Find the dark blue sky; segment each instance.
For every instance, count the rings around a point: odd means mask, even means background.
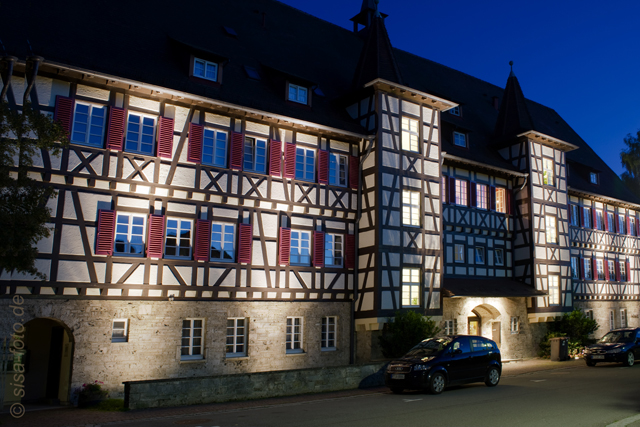
[[[380,0],[380,11],[389,15],[385,22],[393,46],[440,63],[502,87],[506,84],[510,60],[515,61],[514,69],[526,97],[556,110],[617,174],[621,174],[620,151],[624,148],[623,137],[629,133],[635,134],[640,127],[640,0],[595,1],[591,0],[537,0],[533,1],[511,0]],[[280,0],[303,11],[348,29],[352,29],[350,18],[359,12],[362,0]]]

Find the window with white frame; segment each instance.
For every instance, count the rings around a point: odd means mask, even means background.
[[[290,249],[290,263],[293,265],[310,265],[311,239],[311,233],[307,231],[295,231],[291,230]]]
[[[249,172],[266,173],[267,145],[266,140],[252,137],[245,137],[244,141],[243,162],[243,170]]]
[[[506,189],[502,188],[497,188],[495,189],[496,199],[496,211],[501,213],[505,213],[507,212],[506,207]]]
[[[144,256],[144,242],[145,216],[136,214],[117,213],[115,237],[114,253],[120,255],[125,255]]]
[[[579,278],[579,261],[578,257],[571,257],[571,268],[572,278],[576,279]]]
[[[407,117],[402,117],[401,122],[401,137],[402,149],[408,151],[419,152],[419,137],[418,120],[411,119]]]
[[[181,355],[181,360],[199,359],[203,358],[204,319],[185,319],[182,323]]]
[[[194,58],[193,71],[193,76],[201,78],[212,81],[217,81],[218,73],[218,64],[216,63],[197,58]]]
[[[329,185],[343,186],[343,187],[347,185],[347,177],[348,159],[346,155],[335,153],[331,153],[329,161]]]
[[[475,264],[484,264],[485,262],[485,248],[483,247],[475,247]]]
[[[579,208],[577,205],[571,204],[570,207],[571,221],[571,225],[574,226],[579,226]]]
[[[460,106],[456,106],[448,110],[450,114],[457,116],[460,116]]]
[[[499,248],[495,248],[497,249],[494,249],[494,265],[499,266],[503,266],[504,264],[504,253],[503,249]]]
[[[615,263],[613,260],[608,260],[607,263],[608,264],[609,278],[610,281],[615,281],[616,278]]]
[[[594,172],[590,172],[590,183],[594,184],[598,184],[598,174]]]
[[[559,275],[548,275],[548,281],[549,303],[551,305],[559,305],[560,303]]]
[[[337,316],[322,316],[321,333],[321,351],[327,351],[336,350],[336,343],[337,321]]]
[[[235,258],[235,225],[233,224],[216,222],[212,222],[211,227],[210,261],[222,261],[233,262]]]
[[[420,192],[415,191],[403,190],[402,197],[402,216],[404,225],[419,226],[421,213],[420,212]]]
[[[130,112],[128,116],[127,128],[125,146],[125,151],[149,155],[154,155],[155,131],[156,118],[153,117]]]
[[[585,228],[591,228],[591,208],[587,207],[584,207],[583,210],[583,223]]]
[[[625,216],[621,214],[619,214],[618,217],[618,233],[621,234],[626,234],[626,227],[625,220]]]
[[[592,263],[591,259],[586,258],[584,259],[583,259],[584,279],[588,280],[592,280],[593,279],[592,268]]]
[[[228,318],[227,321],[226,344],[226,357],[242,357],[247,355],[246,348],[247,339],[246,328],[249,319],[243,318]]]
[[[343,264],[343,235],[339,234],[325,233],[325,265],[335,267],[341,267]]]
[[[103,146],[106,117],[106,107],[76,101],[75,105],[70,142],[71,143],[103,148]]]
[[[463,147],[467,147],[467,137],[465,133],[458,132],[454,132],[453,134],[454,144],[456,146]]]
[[[468,206],[468,184],[466,180],[462,180],[456,179],[455,182],[456,187],[455,192],[456,199],[455,202],[458,205]]]
[[[596,211],[596,221],[595,228],[599,230],[604,230],[603,213],[602,211]]]
[[[605,278],[604,264],[604,260],[602,259],[596,259],[596,267],[597,279],[600,280],[604,280]]]
[[[487,189],[488,189],[487,185],[481,184],[476,184],[476,199],[477,207],[481,209],[488,209],[488,193]]]
[[[554,160],[547,158],[543,158],[543,184],[552,186],[555,185],[554,176]]]
[[[629,327],[628,326],[626,309],[621,309],[620,312],[620,327],[623,328]]]
[[[111,342],[128,342],[128,319],[114,319],[112,325],[112,337]]]
[[[558,244],[557,227],[557,220],[554,216],[545,215],[546,231],[546,240],[548,244]]]
[[[457,319],[452,319],[454,320],[445,320],[444,323],[445,321],[444,329],[445,335],[456,335],[458,334],[457,325]]]
[[[614,311],[612,310],[610,310],[609,323],[610,330],[616,329],[615,328],[615,322]]]
[[[308,103],[308,88],[295,84],[289,83],[288,88],[288,99],[291,101],[307,105]]]
[[[301,147],[296,147],[296,167],[295,178],[298,180],[302,180],[309,181],[313,182],[315,178],[315,152],[313,149],[309,149]]]
[[[593,310],[589,309],[585,311],[585,317],[591,320],[593,320],[594,319],[593,314]]]
[[[191,257],[192,221],[190,220],[174,218],[168,218],[166,228],[165,251],[165,256],[170,257],[176,257],[189,259]]]
[[[519,332],[519,318],[516,316],[512,316],[510,322],[510,330],[511,334],[518,334]]]
[[[227,167],[227,133],[213,129],[205,128],[203,134],[203,145],[202,160],[203,164],[221,167]]]
[[[620,258],[619,263],[620,277],[620,281],[627,281],[626,264],[625,260]]]
[[[402,307],[415,307],[420,306],[420,269],[414,268],[402,268]]]
[[[614,224],[614,214],[612,213],[607,213],[607,218],[608,228],[609,232],[613,232],[615,231]]]
[[[465,255],[464,257],[465,248],[464,244],[455,244],[454,247],[454,262],[459,263],[464,263]]]
[[[286,322],[286,353],[303,353],[303,317],[287,317]]]

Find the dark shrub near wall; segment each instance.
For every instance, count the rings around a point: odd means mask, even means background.
[[[379,338],[379,340],[383,355],[388,358],[395,358],[403,355],[418,343],[427,338],[431,338],[440,332],[440,328],[436,326],[436,322],[431,320],[431,317],[425,317],[420,314],[413,311],[407,311],[405,312],[397,312],[395,317],[386,323],[382,334]]]

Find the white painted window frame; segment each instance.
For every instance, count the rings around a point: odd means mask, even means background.
[[[70,143],[75,144],[91,147],[103,148],[104,142],[105,131],[107,127],[107,107],[108,106],[75,100],[72,128],[70,134]],[[84,132],[84,140],[82,141],[75,139],[76,134],[80,133],[77,129],[78,124],[82,124],[78,120],[78,106],[84,106],[89,108],[87,115],[86,132]],[[92,133],[92,129],[98,125],[93,125],[94,113],[96,109],[103,109],[102,123],[103,121],[99,134],[95,133]],[[89,142],[90,138],[93,135],[99,136],[99,143],[93,144]]]
[[[164,257],[168,259],[191,259],[193,243],[194,228],[192,220],[184,218],[174,217],[166,217],[165,237],[164,242],[165,246],[164,251]],[[189,235],[188,239],[182,238],[180,232],[183,231],[182,227],[183,223],[189,223]],[[176,239],[176,245],[169,245],[168,242],[170,237],[169,232],[170,228],[176,230],[175,241]],[[188,240],[188,244],[186,247],[188,251],[187,255],[180,255],[180,249],[185,247],[180,246],[183,240]],[[177,228],[169,227],[170,221],[177,221]],[[177,254],[170,255],[167,250],[171,248],[174,249]]]
[[[420,139],[419,134],[419,121],[402,115],[401,122],[401,141],[402,149],[406,151],[419,152],[419,143]]]
[[[504,250],[501,248],[495,248],[494,251],[494,265],[497,266],[504,266]],[[497,253],[500,253],[500,256],[498,257]],[[498,258],[500,258],[500,262],[498,262]]]
[[[467,134],[460,132],[454,131],[453,134],[453,139],[454,145],[458,147],[467,148]]]
[[[149,156],[155,156],[156,152],[156,137],[158,120],[158,116],[143,113],[136,111],[128,111],[127,116],[125,137],[124,144],[124,151],[127,152]],[[147,135],[143,131],[146,126],[149,126],[144,124],[145,119],[149,119],[153,120],[153,133],[150,135],[152,140],[150,152],[142,151],[142,139],[143,135]],[[132,126],[131,117],[134,116],[140,116],[140,121],[139,125],[140,127],[136,141],[129,139],[130,129],[131,124]],[[132,149],[128,147],[129,142],[136,142],[136,148]]]
[[[420,288],[420,282],[421,270],[418,268],[402,268],[402,287],[401,291],[402,295],[402,307],[421,307]]]
[[[560,294],[560,276],[552,274],[547,276],[548,283],[549,301],[549,305],[560,305],[561,301]]]
[[[342,187],[346,187],[348,182],[348,159],[347,155],[330,152],[329,167],[329,185],[333,185]]]
[[[205,330],[205,318],[186,318],[182,320],[181,349],[181,353],[180,360],[198,360],[204,358]],[[199,321],[201,322],[199,328],[195,323]],[[189,326],[185,328],[185,322],[189,322]],[[187,349],[187,354],[183,354],[183,349]],[[185,334],[186,329],[189,333],[186,337]],[[196,335],[199,329],[200,335]],[[185,344],[185,339],[188,342]],[[197,343],[199,339],[199,345]]]
[[[421,196],[420,192],[409,190],[403,190],[402,195],[402,225],[418,227],[420,226],[421,210],[421,206],[420,202]]]
[[[299,316],[289,316],[286,321],[286,344],[285,349],[287,354],[295,354],[304,352],[303,346],[304,342],[304,318]]]
[[[249,319],[244,317],[232,317],[227,318],[226,339],[225,349],[227,358],[240,357],[247,357],[248,336],[248,329]],[[243,348],[238,352],[240,346]],[[243,325],[239,325],[241,321]]]
[[[198,58],[194,58],[193,65],[192,75],[195,77],[200,78],[211,81],[216,82],[218,81],[219,64],[209,61]],[[214,70],[214,76],[207,76],[207,70],[211,68],[215,69]],[[202,67],[202,74],[197,74],[197,64],[200,64]]]
[[[142,257],[145,255],[146,243],[146,231],[147,219],[145,215],[138,214],[127,212],[116,212],[116,229],[114,235],[114,255],[120,256]],[[118,231],[120,226],[125,224],[118,222],[119,217],[128,216],[127,229],[125,247],[125,251],[118,251],[117,248],[118,243],[117,239],[119,235],[124,235],[124,233]],[[142,249],[140,253],[131,253],[130,250],[132,245],[141,245]],[[131,243],[133,236],[141,236],[142,243]],[[138,218],[142,219],[142,225],[133,225],[133,218]],[[141,227],[142,233],[141,235],[137,233],[133,235],[133,228]]]
[[[228,133],[211,127],[205,127],[203,131],[202,163],[208,165],[225,168],[227,167],[228,151]],[[221,163],[216,161],[216,153],[221,148],[218,144],[224,143],[224,152]],[[211,162],[206,159],[209,155],[205,155],[205,149],[207,149],[211,147]],[[221,141],[220,136],[224,134],[224,142]]]
[[[334,233],[325,233],[325,265],[329,267],[342,267],[344,262],[344,238],[342,234]],[[335,261],[339,260],[339,262]]]
[[[305,266],[311,265],[312,257],[312,245],[311,247],[312,232],[307,230],[291,230],[290,245],[290,265]],[[294,255],[294,248],[298,253]],[[299,237],[293,237],[295,233]],[[306,242],[306,246],[302,243]]]
[[[551,158],[543,157],[542,161],[543,175],[543,180],[542,185],[555,186],[555,161]]]
[[[321,351],[337,351],[337,324],[338,320],[337,316],[323,316],[321,322]]]
[[[557,221],[557,217],[549,215],[545,215],[545,230],[546,240],[547,244],[558,244]]]
[[[129,323],[128,319],[121,318],[119,319],[113,319],[112,324],[112,335],[111,342],[113,343],[128,342],[128,338],[129,334],[128,333]],[[116,328],[116,322],[123,322],[124,324],[123,328]],[[123,336],[116,336],[116,331],[122,331]]]
[[[464,263],[465,257],[465,245],[463,244],[458,243],[454,244],[454,262],[457,263]]]
[[[309,88],[296,84],[290,83],[288,85],[288,100],[294,102],[299,103],[304,105],[308,105],[309,95]],[[305,94],[302,98],[301,94]]]

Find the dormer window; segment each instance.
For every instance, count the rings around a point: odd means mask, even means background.
[[[218,77],[218,64],[216,63],[197,58],[194,58],[193,69],[193,76],[196,77],[212,81],[217,83]]]
[[[456,106],[450,109],[449,108],[449,113],[455,116],[460,116],[460,106]]]
[[[467,148],[467,143],[466,134],[464,133],[458,132],[454,132],[454,145],[456,146],[463,147]]]
[[[597,185],[599,182],[598,178],[598,174],[594,172],[590,172],[590,183],[595,184]]]
[[[308,89],[305,87],[290,83],[289,82],[288,95],[288,99],[291,101],[307,105],[308,103]]]

